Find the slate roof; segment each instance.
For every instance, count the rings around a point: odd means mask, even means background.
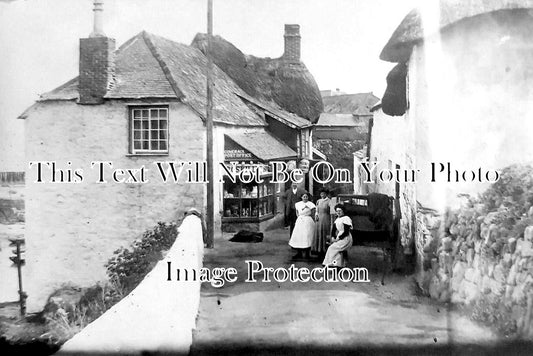
[[[151,43],[151,35],[147,33],[143,32],[132,38],[122,45],[116,53],[115,64],[115,77],[112,86],[105,96],[105,98],[115,99],[126,98],[175,98],[183,96],[180,90],[176,93],[171,83],[165,74],[162,66],[156,57],[157,50]]]
[[[345,127],[366,126],[366,124],[360,120],[355,116],[351,114],[342,114],[328,113],[324,113],[320,115],[319,120],[316,125],[319,126],[341,126]]]
[[[278,120],[290,127],[295,128],[306,128],[312,126],[311,122],[296,115],[285,111],[276,104],[271,102],[267,104],[267,103],[258,100],[248,95],[239,95],[244,101],[248,103],[252,106],[267,111],[270,116]]]
[[[171,41],[157,36],[145,34],[145,39],[153,44],[155,52],[167,66],[171,76],[184,94],[183,101],[189,104],[199,113],[203,115],[206,111],[206,76],[207,58],[198,49]],[[244,93],[218,66],[214,66],[213,77],[214,84],[213,93],[213,99],[214,121],[231,124],[260,125],[266,125],[265,120],[247,106],[237,95]]]
[[[360,93],[354,94],[338,95],[323,97],[324,111],[326,113],[349,114],[360,116],[371,115],[370,109],[380,100],[371,92],[367,93]]]
[[[297,153],[285,144],[267,132],[268,131],[260,130],[262,131],[244,132],[229,132],[225,134],[228,137],[244,148],[251,152],[255,156],[263,161],[267,161],[276,159],[297,157]]]
[[[524,9],[533,9],[533,0],[439,0],[440,16],[439,29],[442,30],[451,25],[461,20],[483,14],[501,10]],[[421,13],[419,9],[414,9],[406,16],[394,32],[380,54],[380,59],[386,61],[400,63],[408,60],[414,44],[424,38],[424,33],[422,23]]]
[[[79,98],[78,87],[78,77],[75,77],[57,88],[49,92],[40,95],[39,101],[56,100],[76,100]]]
[[[123,44],[115,53],[115,73],[114,80],[105,96],[108,99],[176,98],[187,104],[203,118],[206,111],[206,73],[207,57],[197,48],[178,43],[143,31]],[[275,119],[297,127],[306,127],[310,122],[289,112],[274,102],[249,96],[228,74],[214,64],[213,78],[214,82],[213,100],[214,104],[214,122],[232,125],[255,126],[267,126],[266,121],[260,111],[268,111]],[[74,78],[61,86],[41,96],[40,101],[55,100],[75,100],[79,99],[78,88],[78,79]]]

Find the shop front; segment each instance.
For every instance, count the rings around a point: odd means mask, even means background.
[[[222,216],[222,232],[236,232],[241,230],[258,231],[263,230],[273,223],[274,218],[279,219],[284,216],[276,216],[282,212],[282,203],[281,198],[285,187],[285,183],[273,183],[270,161],[287,162],[296,158],[297,153],[266,131],[255,131],[257,132],[236,133],[226,134],[224,138],[224,161],[227,167],[234,167],[238,171],[245,169],[255,172],[261,172],[257,179],[243,181],[237,177],[233,181],[228,176],[224,177],[222,204],[223,209]]]

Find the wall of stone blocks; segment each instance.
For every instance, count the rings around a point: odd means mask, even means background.
[[[498,220],[499,212],[484,213],[479,205],[474,207],[464,208],[459,212],[449,212],[442,216],[426,210],[417,212],[417,258],[420,269],[417,275],[419,286],[434,299],[472,307],[477,305],[477,309],[508,321],[520,336],[533,339],[533,226],[526,227],[522,236],[512,238]],[[497,311],[489,309],[487,302],[501,304]],[[530,209],[528,219],[533,222],[533,209]]]

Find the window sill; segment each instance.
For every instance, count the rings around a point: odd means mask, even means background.
[[[155,157],[159,156],[163,157],[165,156],[169,156],[169,155],[168,151],[167,153],[140,153],[126,154],[126,157],[141,157],[146,156]]]
[[[222,222],[225,223],[235,223],[254,222],[259,222],[263,221],[268,220],[274,217],[274,214],[270,213],[271,214],[267,214],[260,217],[222,217]]]

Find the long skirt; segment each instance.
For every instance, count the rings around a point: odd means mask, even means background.
[[[297,219],[289,243],[290,246],[294,248],[302,248],[302,249],[311,247],[312,242],[313,240],[315,225],[314,219],[310,216],[301,215]]]
[[[323,264],[325,266],[329,266],[346,267],[346,260],[343,252],[348,250],[352,245],[352,237],[350,233],[345,238],[337,241],[331,244],[327,250]]]
[[[329,236],[331,232],[330,217],[330,213],[320,214],[316,226],[312,248],[312,252],[322,253],[326,252],[327,247],[326,243]]]

